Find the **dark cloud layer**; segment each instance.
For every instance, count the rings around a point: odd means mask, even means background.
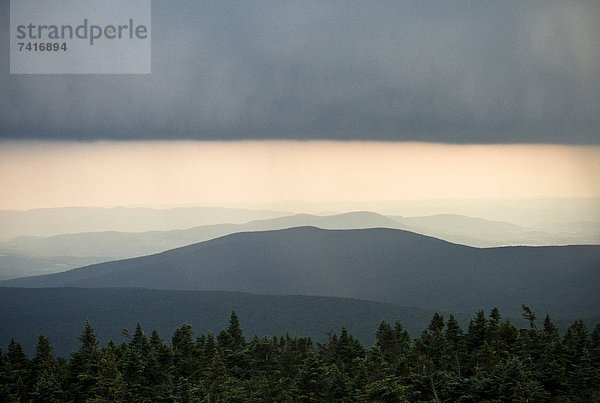
[[[9,57],[2,58],[0,80],[0,137],[6,139],[339,139],[410,140],[458,143],[506,143],[510,142],[600,144],[600,3],[596,1],[551,2],[489,1],[400,2],[396,1],[264,1],[208,2],[192,0],[155,0],[152,4],[152,74],[148,76],[85,75],[35,76],[9,75]],[[2,54],[8,55],[8,1],[3,0],[0,7],[1,23],[0,38]]]

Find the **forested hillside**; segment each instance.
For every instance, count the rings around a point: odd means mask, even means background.
[[[341,402],[472,401],[552,401],[587,402],[600,400],[600,323],[590,332],[581,321],[574,322],[562,337],[549,317],[539,321],[527,306],[523,306],[523,317],[530,323],[526,329],[518,329],[493,309],[488,315],[479,310],[464,332],[454,317],[435,314],[419,338],[412,339],[400,323],[381,322],[376,332],[376,342],[370,347],[361,345],[345,328],[331,334],[327,342],[315,344],[311,339],[286,335],[245,339],[236,314],[232,312],[228,328],[217,334],[210,333],[194,336],[192,327],[186,323],[176,329],[168,342],[155,331],[147,335],[139,324],[134,331],[124,333],[127,342],[100,346],[91,324],[87,322],[80,337],[80,348],[66,360],[54,358],[50,340],[40,334],[34,357],[28,358],[17,341],[11,341],[5,353],[0,354],[0,394],[6,401],[85,401],[92,402],[143,401],[188,402],[192,401],[247,402],[337,401]]]
[[[320,342],[326,341],[329,331],[345,326],[361,343],[372,344],[374,340],[373,330],[381,320],[395,321],[400,319],[412,336],[417,336],[435,311],[354,299],[294,295],[280,296],[212,291],[191,291],[114,288],[104,289],[62,288],[46,289],[0,288],[0,346],[6,345],[12,337],[20,341],[26,353],[34,352],[38,334],[44,334],[52,340],[55,353],[61,356],[67,356],[78,348],[77,338],[81,329],[81,324],[88,320],[93,323],[100,343],[106,343],[110,340],[122,341],[122,328],[133,329],[138,321],[164,335],[170,334],[182,323],[190,323],[197,332],[217,332],[227,325],[228,316],[233,309],[238,313],[245,331],[251,335],[266,336],[288,332],[297,336],[306,336]],[[455,313],[462,324],[467,323],[469,314]]]

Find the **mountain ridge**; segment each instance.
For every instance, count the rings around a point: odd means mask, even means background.
[[[261,294],[294,294],[317,295],[374,300],[398,305],[469,312],[475,307],[496,305],[514,315],[514,301],[527,301],[559,315],[577,314],[591,316],[597,314],[600,304],[594,285],[600,284],[600,247],[588,246],[473,248],[401,230],[384,228],[351,230],[325,230],[313,227],[299,227],[281,230],[238,233],[148,256],[98,264],[60,273],[0,282],[0,286],[27,287],[139,287],[155,289],[183,289],[237,291]]]

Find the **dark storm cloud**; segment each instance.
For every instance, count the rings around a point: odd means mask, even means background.
[[[343,139],[410,140],[458,143],[495,143],[522,142],[598,144],[600,140],[600,9],[598,1],[580,2],[468,2],[292,1],[213,2],[158,0],[153,1],[151,76],[80,75],[58,76],[30,76],[8,75],[8,58],[3,58],[0,79],[0,137],[23,139]],[[1,40],[3,54],[8,55],[8,1],[3,1]]]

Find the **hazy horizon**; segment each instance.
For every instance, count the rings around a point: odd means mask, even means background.
[[[218,1],[166,0],[60,1],[12,0],[0,2],[0,40],[7,56],[0,60],[0,213],[0,372],[0,389],[16,402],[45,397],[59,401],[310,400],[331,401],[496,401],[590,401],[600,397],[600,377],[585,377],[598,369],[600,317],[600,0],[496,1]]]
[[[181,205],[262,206],[293,204],[324,204],[346,203],[365,204],[391,201],[456,200],[489,200],[589,198],[600,198],[600,146],[534,145],[455,145],[423,143],[297,141],[196,142],[94,142],[90,143],[6,142],[0,144],[0,185],[4,190],[0,198],[0,210],[24,210],[36,208],[76,206],[177,206]]]

